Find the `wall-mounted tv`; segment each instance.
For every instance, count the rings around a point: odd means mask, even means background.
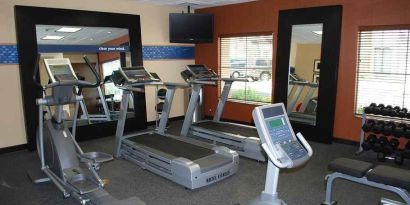
[[[170,43],[211,43],[213,40],[213,24],[214,26],[213,19],[213,14],[203,14],[171,13],[169,17],[170,26]]]

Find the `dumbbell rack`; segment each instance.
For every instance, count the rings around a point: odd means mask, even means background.
[[[380,115],[370,114],[366,114],[364,111],[362,115],[361,128],[366,122],[366,121],[370,119],[380,121],[391,121],[389,122],[399,123],[410,124],[410,119],[398,117],[393,117]],[[359,148],[355,155],[359,155],[363,153],[365,151],[362,147],[362,145],[366,138],[365,133],[363,129],[361,129],[360,140]],[[396,159],[395,158],[390,156],[386,156],[385,159],[392,160]],[[406,140],[409,141],[409,139]]]
[[[156,84],[155,93],[155,97],[156,95],[155,102],[155,109],[156,117],[155,121],[156,125],[156,130],[159,126],[159,120],[162,113],[162,109],[158,109],[158,106],[161,102],[163,106],[165,98],[165,94],[164,96],[160,96],[159,94],[159,90],[164,89],[166,88],[161,88],[157,85]]]

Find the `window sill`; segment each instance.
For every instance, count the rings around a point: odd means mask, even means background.
[[[251,101],[239,100],[233,99],[229,99],[226,101],[230,102],[242,104],[252,105],[256,105],[258,106],[270,104],[272,103],[256,102]]]

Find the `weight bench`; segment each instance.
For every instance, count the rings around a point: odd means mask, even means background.
[[[342,179],[373,187],[392,192],[398,195],[403,199],[404,203],[382,198],[380,204],[399,205],[410,204],[410,196],[407,190],[410,190],[410,171],[402,169],[381,165],[375,166],[371,163],[350,159],[344,158],[340,158],[331,162],[328,167],[329,170],[335,172],[326,176],[326,198],[322,205],[333,205],[338,202],[332,200],[332,189],[334,180],[339,178]]]

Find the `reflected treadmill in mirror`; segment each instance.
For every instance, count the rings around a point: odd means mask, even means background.
[[[288,87],[287,110],[290,120],[311,125],[316,125],[316,112],[318,104],[318,90],[319,86],[321,49],[322,39],[323,24],[306,24],[304,25],[293,25],[292,30],[291,47],[289,76]]]
[[[122,90],[118,89],[111,80],[111,76],[114,71],[130,62],[129,51],[129,35],[128,29],[120,28],[104,27],[69,26],[65,25],[36,25],[36,33],[38,46],[42,59],[57,58],[66,58],[70,59],[74,73],[79,80],[92,80],[90,71],[86,69],[87,64],[95,68],[101,79],[100,87],[84,89],[80,91],[84,98],[81,102],[79,115],[77,116],[79,125],[85,125],[108,122],[118,119],[120,101],[121,101]],[[74,118],[73,113],[74,107],[66,106],[65,111],[65,118],[70,121]],[[134,100],[132,94],[130,97],[130,111],[127,117],[134,117]],[[44,72],[40,74],[40,78],[43,84],[47,83],[48,77]],[[91,62],[83,62],[82,55],[87,55]]]

